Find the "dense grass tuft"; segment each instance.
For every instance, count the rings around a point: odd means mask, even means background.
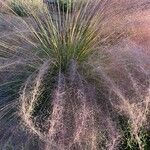
[[[27,11],[28,17],[23,18],[12,16],[19,21],[8,21],[2,14],[1,17],[13,30],[1,36],[0,37],[0,72],[1,76],[0,81],[0,129],[0,148],[5,149],[45,150],[115,150],[123,148],[125,149],[135,147],[140,150],[144,150],[148,143],[147,135],[149,128],[149,120],[150,90],[149,71],[150,62],[148,57],[144,54],[139,46],[130,41],[131,30],[128,27],[129,23],[129,15],[136,11],[141,11],[144,2],[128,3],[120,2],[112,0],[89,0],[85,1],[67,1],[67,5],[59,1],[51,6],[41,5],[40,9],[35,10],[31,5],[25,2],[23,6]],[[61,9],[60,5],[64,6]]]

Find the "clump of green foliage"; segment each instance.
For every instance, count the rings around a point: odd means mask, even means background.
[[[59,0],[59,3],[61,11],[67,12],[65,11],[71,11],[71,10],[73,6],[72,7],[73,3],[73,0]]]
[[[10,6],[13,12],[19,16],[23,17],[28,16],[28,12],[26,6],[20,1],[16,0],[12,0],[10,3]]]

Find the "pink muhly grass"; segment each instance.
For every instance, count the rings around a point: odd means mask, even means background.
[[[131,134],[141,150],[145,149],[142,142],[140,133],[143,128],[148,129],[148,121],[150,96],[149,81],[149,59],[141,52],[141,48],[128,40],[131,33],[127,27],[128,23],[128,15],[141,10],[141,6],[147,1],[142,2],[134,1],[137,3],[127,3],[111,0],[90,0],[86,1],[73,1],[72,11],[61,12],[59,3],[51,9],[43,5],[40,9],[36,11],[31,8],[25,2],[24,5],[28,11],[28,18],[18,18],[19,23],[7,21],[2,14],[1,17],[10,26],[15,29],[12,33],[8,33],[0,36],[0,74],[4,75],[0,82],[0,96],[2,99],[0,102],[0,124],[1,130],[0,145],[3,150],[11,147],[17,150],[24,149],[28,150],[32,149],[47,150],[97,150],[102,149],[111,150],[115,150],[119,149],[124,136],[121,126],[118,122],[120,115],[129,122]],[[14,13],[12,9],[8,7]]]

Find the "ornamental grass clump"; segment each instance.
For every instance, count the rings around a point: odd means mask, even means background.
[[[143,150],[146,145],[141,135],[141,131],[148,131],[148,120],[150,99],[149,86],[149,67],[150,62],[147,56],[143,53],[139,47],[129,40],[131,33],[127,26],[129,23],[128,13],[132,14],[133,10],[140,11],[142,3],[132,3],[132,8],[130,3],[126,4],[112,0],[88,0],[86,1],[72,1],[72,5],[71,12],[68,8],[65,12],[60,10],[60,3],[53,5],[53,9],[43,6],[44,7],[36,11],[26,5],[28,12],[28,18],[19,18],[19,25],[7,20],[1,15],[4,21],[9,25],[11,25],[13,30],[0,36],[0,99],[0,136],[0,147],[3,149],[10,147],[16,150],[24,149],[27,150],[85,150],[116,150],[125,147],[129,147],[129,143],[125,138],[131,141],[134,140],[138,149]],[[126,136],[124,125],[130,128],[130,137]]]

